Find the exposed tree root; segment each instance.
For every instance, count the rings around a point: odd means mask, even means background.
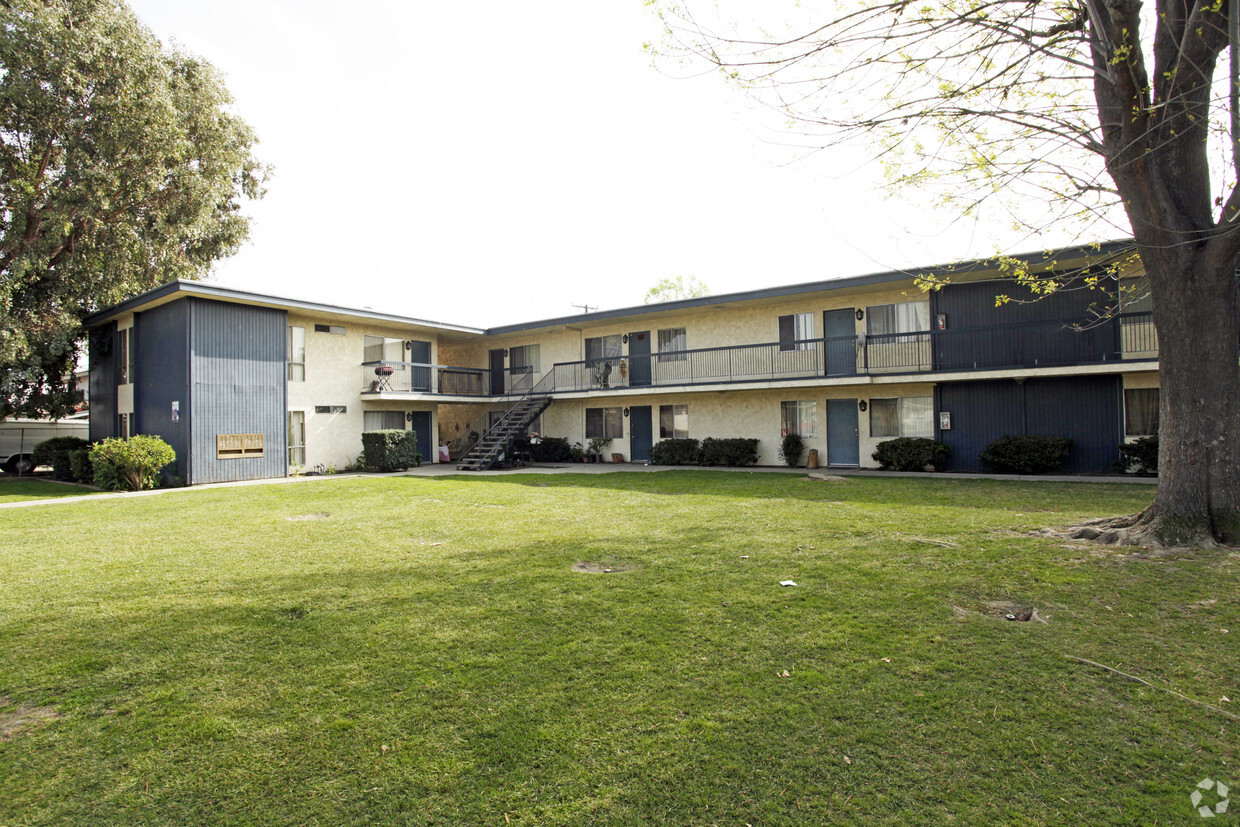
[[[1106,545],[1143,547],[1158,553],[1199,549],[1232,548],[1228,545],[1219,543],[1210,532],[1208,524],[1202,521],[1199,525],[1178,521],[1173,525],[1152,513],[1151,509],[1135,514],[1091,520],[1057,529],[1044,529],[1035,533],[1041,536],[1090,541]]]

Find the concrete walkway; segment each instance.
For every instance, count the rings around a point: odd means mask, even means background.
[[[621,472],[708,471],[722,473],[777,473],[801,475],[812,474],[864,477],[891,477],[911,479],[982,479],[1043,482],[1157,484],[1157,478],[1147,477],[1100,475],[1093,476],[1041,475],[1034,476],[943,472],[939,473],[893,472],[863,469],[816,469],[777,467],[746,467],[734,468],[687,466],[655,466],[638,463],[601,463],[587,464],[568,463],[564,464],[534,464],[521,468],[459,473],[454,464],[434,464],[388,474],[344,474],[294,477],[207,484],[184,488],[164,489],[136,492],[110,492],[6,503],[0,503],[0,509],[19,508],[155,496],[186,494],[196,491],[243,486],[322,483],[348,479],[392,477],[501,476],[519,474],[603,474]]]

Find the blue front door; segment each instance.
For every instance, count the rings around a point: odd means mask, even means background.
[[[826,376],[847,376],[856,374],[856,331],[853,307],[838,310],[824,311],[825,362]]]
[[[652,444],[652,406],[635,406],[630,408],[630,448],[632,461],[637,462],[649,461]]]
[[[858,466],[859,462],[858,404],[856,399],[828,399],[827,404],[827,444],[828,464],[834,466]]]
[[[651,382],[651,369],[650,360],[651,346],[649,330],[629,333],[628,352],[629,361],[628,368],[630,386],[649,386]]]
[[[431,413],[427,411],[415,411],[410,414],[412,418],[410,429],[416,432],[417,451],[422,455],[422,461],[429,464],[434,460],[435,456],[431,430]]]

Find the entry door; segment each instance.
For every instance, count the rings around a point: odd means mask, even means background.
[[[505,353],[504,349],[494,349],[489,351],[490,393],[494,395],[504,394],[505,390]]]
[[[423,462],[430,464],[435,458],[435,447],[431,432],[431,411],[412,411],[410,429],[416,432],[416,443],[418,452],[422,455]]]
[[[428,366],[431,360],[431,343],[427,341],[412,340],[407,342],[408,356],[408,361],[420,366],[411,366],[411,391],[431,392],[432,369]]]
[[[824,311],[825,362],[826,376],[847,376],[856,374],[856,342],[855,313],[853,308]]]
[[[827,404],[827,444],[828,464],[834,466],[859,466],[858,408],[856,399],[828,399]]]
[[[630,448],[632,462],[649,461],[652,444],[652,435],[653,425],[651,406],[635,406],[630,408]]]
[[[650,362],[651,344],[649,331],[641,331],[628,334],[629,338],[628,348],[629,360],[629,386],[649,386],[651,382],[651,367]]]

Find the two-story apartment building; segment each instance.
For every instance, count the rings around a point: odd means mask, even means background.
[[[609,438],[608,452],[643,462],[657,440],[674,437],[757,437],[761,463],[775,465],[782,435],[795,430],[828,466],[869,466],[875,445],[896,436],[931,436],[952,445],[951,468],[978,469],[978,453],[988,442],[1008,434],[1053,434],[1074,439],[1066,471],[1109,471],[1121,440],[1157,432],[1157,344],[1148,304],[1138,303],[1102,320],[1096,313],[1113,302],[1119,282],[1105,277],[1094,290],[1062,290],[1030,303],[989,261],[908,272],[891,272],[591,313],[484,329],[242,292],[195,281],[168,284],[91,316],[91,438],[140,433],[160,434],[178,451],[178,473],[190,483],[279,476],[296,469],[346,465],[359,455],[362,431],[400,427],[416,431],[423,457],[436,462],[440,444],[467,448],[525,399],[515,429],[576,442]],[[1103,269],[1131,249],[1122,242],[1019,256],[1032,268],[1052,272]],[[915,279],[926,275],[951,277],[942,289],[923,293]]]

